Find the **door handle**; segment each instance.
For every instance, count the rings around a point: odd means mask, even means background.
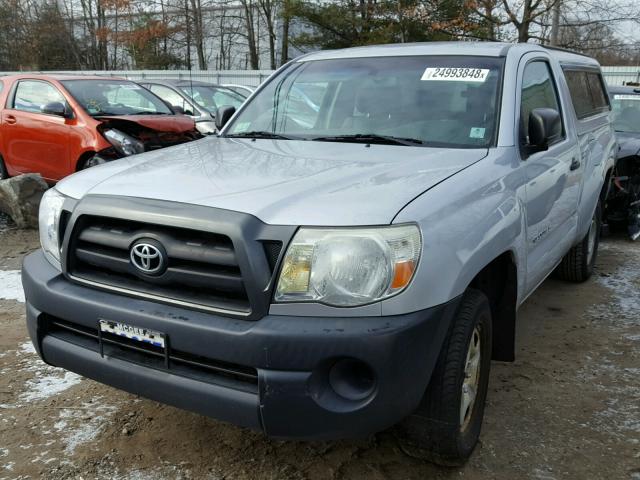
[[[579,159],[574,157],[572,160],[570,167],[570,170],[573,171],[578,169],[581,165],[581,163]]]
[[[9,114],[6,118],[6,123],[11,125],[16,124],[17,120],[14,116],[10,115]]]

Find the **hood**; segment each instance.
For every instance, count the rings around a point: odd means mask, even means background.
[[[631,156],[640,155],[640,133],[638,134],[621,132],[616,132],[617,142],[618,140],[619,149],[617,154],[617,158],[623,158]]]
[[[97,119],[105,123],[111,123],[120,125],[129,123],[160,132],[180,133],[191,132],[194,130],[194,120],[188,116],[182,115],[123,115],[119,116],[102,116]],[[124,128],[127,129],[126,125]]]
[[[388,224],[405,205],[423,192],[486,156],[488,149],[452,149],[334,143],[330,142],[232,139],[213,137],[161,150],[122,159],[72,175],[58,184],[58,189],[66,195],[79,199],[87,194],[127,196],[171,201],[225,209],[252,214],[268,224],[307,225],[363,225]]]

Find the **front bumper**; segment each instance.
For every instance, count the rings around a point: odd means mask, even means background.
[[[457,300],[426,310],[399,316],[342,318],[297,317],[268,315],[257,321],[240,320],[132,298],[71,283],[46,260],[39,250],[25,258],[22,275],[27,302],[27,326],[36,350],[46,362],[126,391],[242,426],[263,431],[271,437],[305,439],[330,439],[362,436],[390,427],[411,413],[417,406],[426,388],[446,333],[457,307]],[[101,318],[166,333],[171,349],[202,360],[209,359],[227,365],[238,365],[255,372],[255,382],[245,382],[226,376],[209,375],[153,361],[138,352],[128,356],[95,339],[60,332],[51,327],[57,321],[72,325],[78,331],[95,331]],[[338,395],[330,380],[332,368],[342,359],[357,359],[376,382],[363,398]],[[343,383],[353,380],[357,386],[362,370],[347,370]]]

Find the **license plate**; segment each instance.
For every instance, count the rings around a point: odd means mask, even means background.
[[[129,339],[149,344],[161,348],[165,348],[165,335],[159,332],[143,328],[133,326],[118,322],[107,320],[100,320],[100,329],[102,332],[120,336]]]

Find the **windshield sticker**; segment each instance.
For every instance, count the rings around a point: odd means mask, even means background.
[[[469,138],[482,139],[484,138],[485,132],[485,128],[479,127],[472,127],[469,134]]]
[[[640,95],[626,94],[614,94],[614,99],[619,100],[633,100],[640,101]]]
[[[142,89],[143,88],[138,85],[132,84],[121,84],[121,88],[123,89],[134,90]]]
[[[422,81],[453,81],[476,82],[485,82],[489,74],[490,70],[488,69],[470,68],[464,67],[428,67],[425,71],[421,78]]]

